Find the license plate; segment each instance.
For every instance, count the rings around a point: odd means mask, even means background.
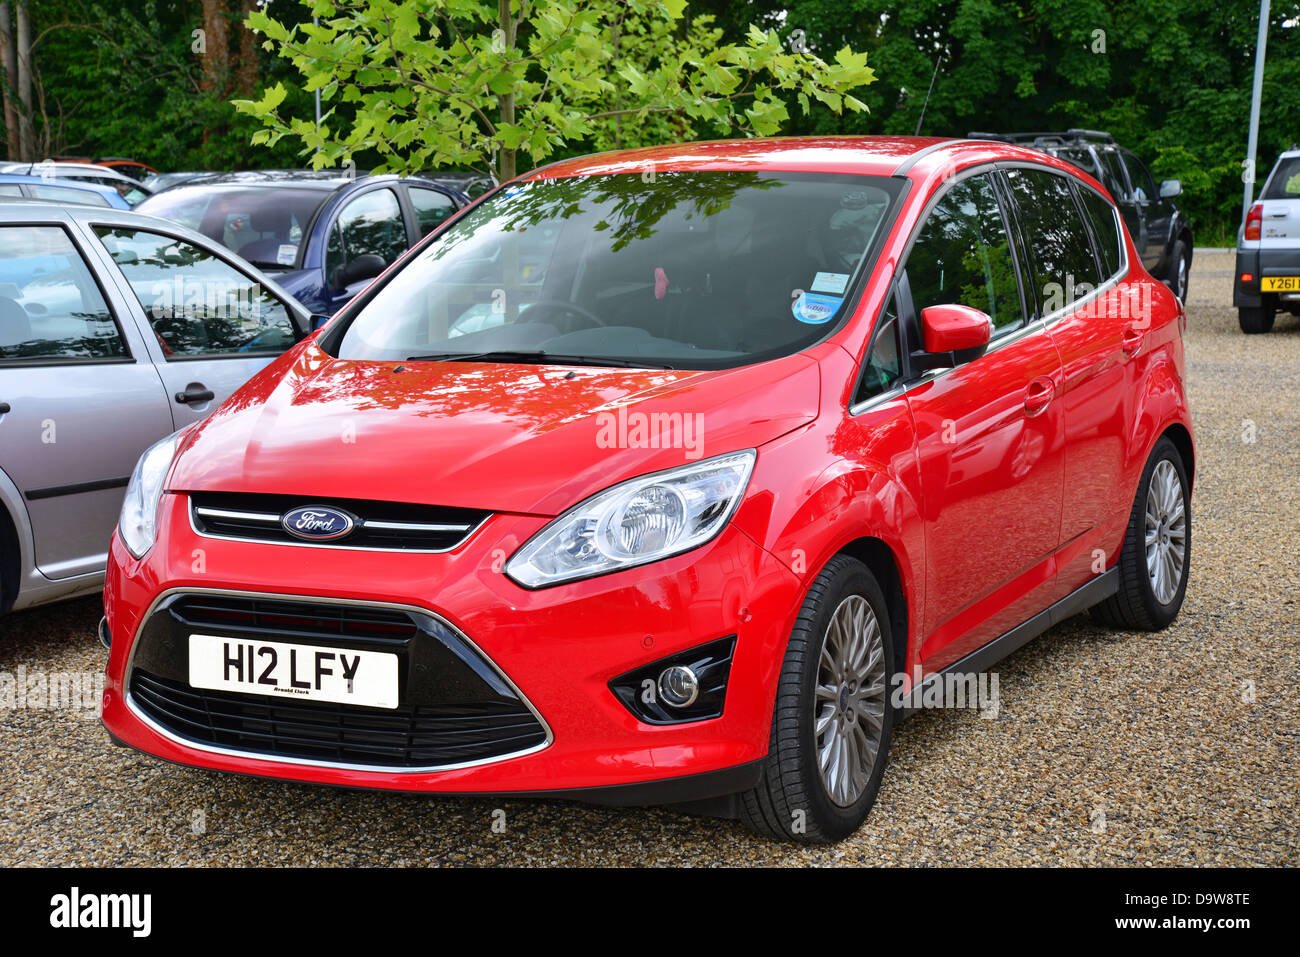
[[[192,634],[189,638],[189,682],[192,687],[278,697],[311,700],[392,709],[398,706],[398,655],[388,653]]]
[[[1300,276],[1288,276],[1284,277],[1274,276],[1261,277],[1261,292],[1300,292]]]

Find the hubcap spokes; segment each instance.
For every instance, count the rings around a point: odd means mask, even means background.
[[[860,797],[874,770],[882,736],[886,701],[886,665],[880,625],[870,605],[862,596],[852,595],[842,601],[833,614],[822,641],[814,705],[814,727],[819,769],[828,796],[837,806],[848,807]]]
[[[1181,480],[1172,462],[1164,458],[1158,463],[1151,477],[1145,508],[1145,543],[1146,565],[1153,594],[1162,605],[1169,605],[1173,600],[1181,584],[1184,571],[1186,554],[1187,521]]]

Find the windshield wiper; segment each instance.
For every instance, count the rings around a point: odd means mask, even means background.
[[[452,361],[566,365],[577,366],[659,369],[672,370],[673,366],[636,360],[553,353],[541,351],[513,351],[501,350],[475,353],[438,353],[410,356],[404,361]]]

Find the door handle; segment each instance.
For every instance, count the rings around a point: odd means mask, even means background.
[[[175,393],[175,401],[180,404],[200,404],[211,401],[215,398],[214,392],[199,383],[190,383],[185,390]]]
[[[1026,388],[1024,406],[1027,416],[1035,416],[1043,412],[1054,398],[1055,390],[1055,383],[1049,376],[1041,376],[1032,380]]]
[[[1137,353],[1141,347],[1147,330],[1129,326],[1124,331],[1121,338],[1122,349],[1127,355],[1131,356]]]

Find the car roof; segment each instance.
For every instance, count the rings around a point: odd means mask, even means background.
[[[362,172],[354,176],[338,170],[286,170],[282,169],[203,173],[176,185],[176,189],[187,188],[191,189],[212,186],[234,186],[256,188],[285,188],[309,190],[321,192],[335,191],[353,183],[385,182],[402,180],[406,182],[436,186],[445,185],[422,176],[400,177],[394,174],[370,175]]]
[[[1094,178],[1064,161],[1027,146],[981,139],[899,136],[813,136],[710,141],[608,152],[559,161],[522,175],[521,181],[614,173],[644,172],[649,168],[664,172],[699,170],[758,170],[836,173],[881,176],[908,176],[921,181],[940,180],[965,167],[1000,161],[1030,163],[1049,167],[1084,180],[1109,195]]]
[[[856,173],[866,175],[892,175],[910,159],[922,152],[954,141],[948,138],[896,136],[809,136],[720,140],[648,147],[595,154],[556,162],[525,174],[524,179],[541,179],[623,172],[643,172],[648,166],[663,171],[765,169],[771,170]]]
[[[56,186],[60,188],[92,192],[108,198],[117,198],[119,194],[115,188],[97,183],[73,179],[47,178],[39,176],[0,172],[0,183],[14,183],[32,185],[45,185]]]
[[[134,179],[108,167],[96,164],[54,161],[24,162],[10,162],[0,163],[0,171],[8,173],[22,173],[39,176],[39,170],[53,170],[56,174],[60,172],[84,172],[136,183]]]

